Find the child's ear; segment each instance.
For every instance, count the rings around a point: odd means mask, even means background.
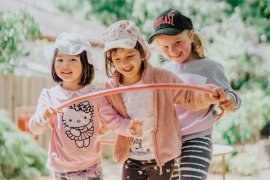
[[[188,32],[188,36],[192,42],[194,39],[194,30],[189,30]]]

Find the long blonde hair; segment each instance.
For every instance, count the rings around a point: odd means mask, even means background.
[[[200,59],[201,59],[205,57],[205,52],[207,49],[205,45],[204,39],[202,35],[197,31],[193,31],[194,37],[192,44],[191,43],[192,48],[191,50],[193,54],[194,55]]]

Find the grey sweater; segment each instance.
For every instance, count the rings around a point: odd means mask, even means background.
[[[226,94],[230,94],[234,99],[236,103],[235,111],[240,107],[241,102],[240,98],[237,94],[231,87],[227,78],[226,78],[223,66],[219,63],[215,61],[206,58],[204,59],[194,60],[182,63],[171,62],[163,66],[168,70],[176,74],[186,83],[190,83],[195,85],[210,84],[214,84],[218,86],[223,87]],[[192,111],[176,104],[176,109],[180,122],[183,140],[187,140],[211,134],[213,129],[214,120],[217,114],[212,105],[208,108],[197,111]]]

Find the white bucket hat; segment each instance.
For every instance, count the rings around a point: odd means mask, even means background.
[[[92,48],[90,43],[82,36],[78,34],[74,33],[68,33],[64,32],[64,33],[59,34],[56,39],[54,44],[51,46],[45,49],[45,54],[47,62],[51,65],[55,50],[56,49],[57,49],[63,53],[69,55],[77,55],[83,52],[84,51],[86,51],[87,55],[88,63],[93,65],[95,67],[93,61],[94,63],[92,56]]]
[[[116,48],[125,48],[130,49],[134,48],[137,42],[138,41],[143,48],[144,51],[146,56],[147,57],[144,58],[149,59],[150,55],[150,51],[142,37],[140,32],[138,28],[136,27],[134,22],[126,20],[122,20],[115,23],[108,27],[105,31],[103,35],[103,37],[105,41],[105,46],[103,52],[105,53],[109,50]]]

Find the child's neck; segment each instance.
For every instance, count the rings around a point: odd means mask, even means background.
[[[125,78],[121,77],[120,79],[120,83],[125,86],[127,86],[135,84],[141,80],[141,76],[138,76],[140,77],[129,79],[131,78]]]
[[[201,59],[197,54],[191,54],[187,59],[185,62],[188,62],[189,61]]]
[[[135,75],[132,77],[127,77],[122,75],[121,73],[120,78],[119,82],[123,85],[126,86],[127,86],[135,84],[141,80],[142,78],[143,73],[144,69],[144,67],[143,69],[141,65],[141,68],[139,72]]]
[[[75,91],[80,89],[84,86],[82,85],[80,85],[76,83],[73,83],[65,82],[62,84],[62,88],[66,90],[73,91]]]

